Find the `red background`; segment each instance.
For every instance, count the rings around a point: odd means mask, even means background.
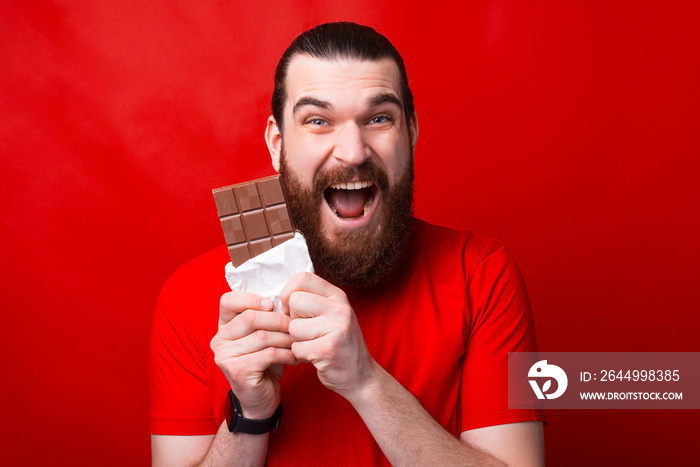
[[[0,169],[2,282],[0,453],[6,465],[145,465],[149,463],[147,348],[152,309],[160,286],[180,263],[223,242],[210,189],[273,173],[262,138],[276,60],[297,33],[323,21],[344,19],[370,24],[389,37],[406,58],[419,116],[420,136],[416,155],[418,216],[443,225],[472,230],[504,240],[518,261],[529,285],[541,351],[698,351],[699,176],[700,38],[696,1],[496,1],[408,3],[404,1],[193,2],[189,1],[16,1],[5,1],[0,8]],[[559,411],[551,411],[545,432],[549,465],[684,464],[695,458],[697,411]]]

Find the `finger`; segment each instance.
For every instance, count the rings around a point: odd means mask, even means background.
[[[232,356],[222,352],[215,353],[215,363],[222,369],[226,368],[232,380],[242,384],[243,382],[252,378],[260,378],[263,372],[269,369],[274,365],[298,365],[299,362],[289,348],[266,347],[262,350],[241,356]]]
[[[291,294],[297,291],[303,291],[308,292],[332,299],[337,300],[348,300],[342,290],[314,274],[306,272],[301,272],[288,281],[281,293],[281,299],[282,309],[285,313],[289,311],[289,299]]]
[[[317,317],[300,319],[294,319],[289,322],[289,335],[292,341],[295,342],[311,340],[319,338],[327,334],[330,330],[328,324],[328,320],[322,316]]]
[[[269,347],[284,349],[290,349],[292,342],[291,336],[287,333],[258,330],[246,336],[235,340],[222,340],[220,346],[216,351],[228,357],[239,357],[261,351]]]
[[[327,345],[322,337],[321,339],[294,342],[292,343],[291,352],[296,359],[301,362],[308,362],[314,364],[315,366],[322,361],[321,356],[323,354],[320,349]],[[316,369],[322,369],[321,367]]]
[[[272,301],[268,298],[255,294],[234,291],[223,294],[220,300],[220,311],[219,324],[226,324],[239,314],[248,309],[266,311],[272,310],[274,305]]]
[[[279,313],[275,313],[268,311],[247,310],[239,314],[232,320],[224,325],[220,326],[219,332],[222,338],[230,340],[235,340],[248,335],[258,330],[282,332],[287,334],[290,319],[289,316]]]
[[[302,291],[294,291],[290,296],[288,301],[289,311],[289,315],[291,319],[302,318],[310,318],[323,315],[329,312],[333,312],[338,308],[339,302],[330,299],[313,293]]]
[[[258,358],[267,364],[263,369],[268,369],[273,365],[298,365],[299,361],[293,354],[290,348],[268,347],[260,351],[250,355],[256,358]]]

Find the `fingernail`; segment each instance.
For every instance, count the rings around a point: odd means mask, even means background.
[[[261,307],[262,305],[263,309],[271,309],[275,306],[274,305],[273,301],[268,298],[264,298],[261,302]]]

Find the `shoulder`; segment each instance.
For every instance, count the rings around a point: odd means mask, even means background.
[[[222,294],[229,290],[225,280],[225,266],[229,259],[227,249],[224,245],[199,256],[187,262],[178,268],[165,282],[160,292],[153,325],[160,326],[164,318],[172,327],[177,323],[192,325],[198,328],[209,325],[205,316],[218,313],[218,305]]]
[[[225,244],[201,255],[196,257],[180,266],[167,280],[162,289],[161,294],[172,294],[180,296],[207,290],[213,288],[220,289],[224,278],[225,266],[229,260],[228,254]]]
[[[421,256],[439,264],[459,262],[467,279],[471,278],[474,272],[482,261],[491,257],[506,260],[509,255],[503,243],[496,239],[474,233],[470,231],[462,231],[440,226],[434,225],[422,220],[414,219],[412,234],[412,248]]]

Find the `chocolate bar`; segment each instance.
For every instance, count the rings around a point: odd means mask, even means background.
[[[232,264],[236,268],[249,259],[262,253],[294,237],[295,228],[284,197],[279,175],[275,175],[247,182],[214,189],[213,193]]]

